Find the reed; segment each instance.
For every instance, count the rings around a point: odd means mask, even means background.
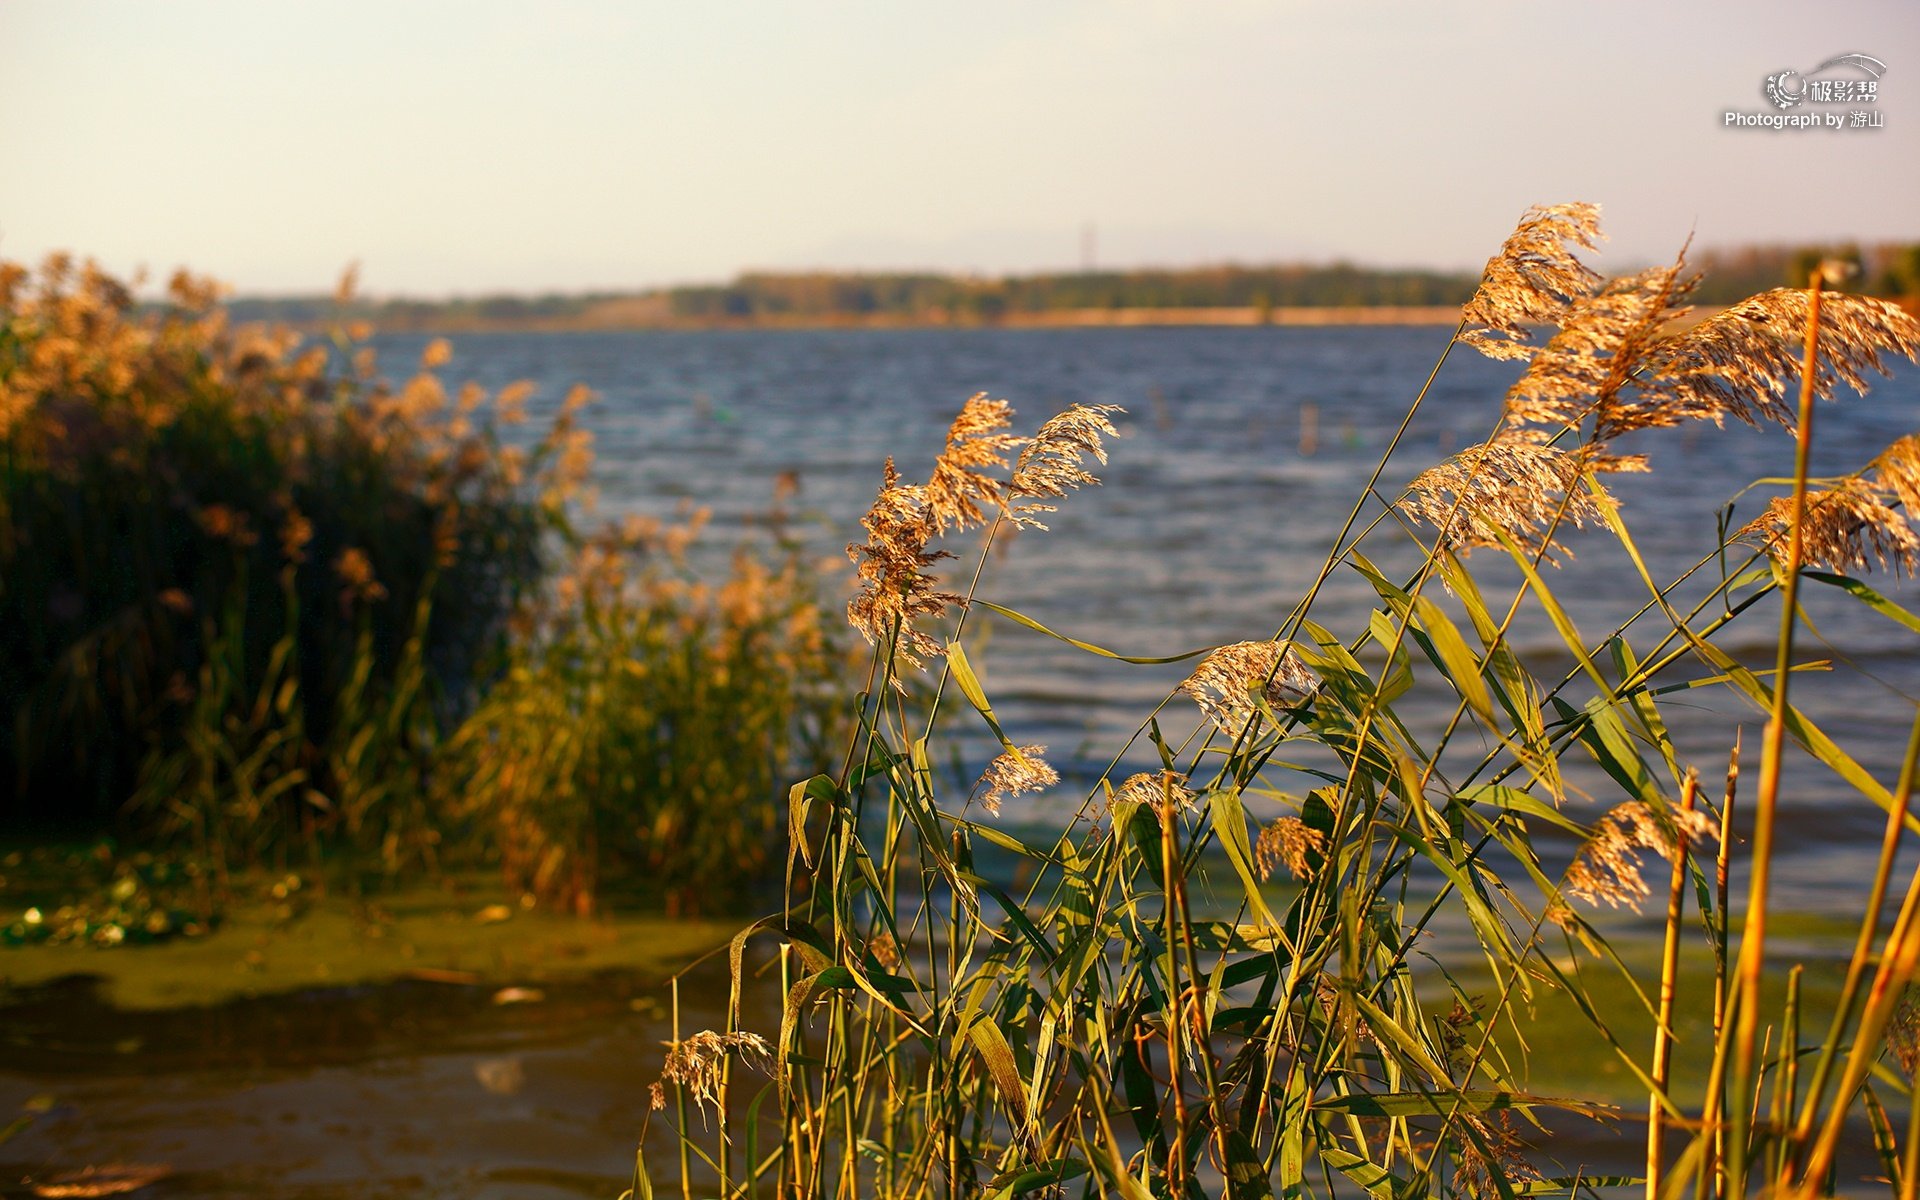
[[[846,651],[821,618],[816,582],[795,550],[737,548],[728,577],[713,585],[687,571],[683,555],[705,517],[697,513],[678,526],[633,521],[583,544],[508,654],[504,672],[440,750],[435,801],[446,811],[479,822],[513,889],[585,915],[610,889],[677,914],[738,908],[778,871],[783,823],[776,799],[782,774],[824,767],[849,718],[826,685],[844,672]]]
[[[515,607],[539,585],[546,540],[564,516],[557,502],[581,466],[552,442],[532,460],[497,441],[494,424],[524,400],[524,388],[495,398],[472,388],[451,395],[436,373],[448,348],[435,342],[413,375],[397,383],[379,375],[363,329],[337,328],[330,340],[228,321],[213,284],[179,273],[161,305],[137,306],[126,283],[57,255],[35,272],[0,263],[0,617],[12,631],[0,653],[0,714],[12,734],[0,749],[0,811],[9,827],[175,829],[247,861],[288,855],[320,830],[401,856],[425,846],[414,800],[426,767],[419,735],[467,702]]]
[[[1669,732],[1661,708],[1710,687],[1738,695],[1769,715],[1755,819],[1762,832],[1782,803],[1781,756],[1808,753],[1890,814],[1882,877],[1916,824],[1906,815],[1913,770],[1890,790],[1790,702],[1799,589],[1835,586],[1911,632],[1920,620],[1857,578],[1871,567],[1914,568],[1915,444],[1905,439],[1846,479],[1808,479],[1811,403],[1920,352],[1920,322],[1880,301],[1785,288],[1688,325],[1686,262],[1604,281],[1579,258],[1599,236],[1593,207],[1533,209],[1490,265],[1435,373],[1458,344],[1523,363],[1519,379],[1488,417],[1488,438],[1385,495],[1383,457],[1309,589],[1269,637],[1161,656],[1121,656],[986,599],[980,585],[995,541],[1095,482],[1116,412],[1078,405],[1019,436],[1004,401],[968,400],[923,484],[888,462],[853,556],[860,580],[848,617],[873,650],[839,766],[790,789],[787,905],[740,932],[731,949],[736,991],[777,987],[770,1076],[751,1112],[781,1112],[782,1143],[760,1156],[735,1154],[747,1109],[722,1110],[713,1128],[674,1122],[682,1186],[732,1196],[1018,1197],[1571,1196],[1632,1187],[1651,1197],[1835,1191],[1842,1134],[1871,1126],[1895,1194],[1912,1194],[1911,1156],[1884,1101],[1913,1105],[1911,1086],[1879,1061],[1920,954],[1917,889],[1884,939],[1869,914],[1843,1003],[1817,1048],[1800,1031],[1822,1027],[1798,983],[1763,1039],[1767,844],[1756,836],[1745,909],[1728,911],[1734,778],[1716,806]],[[1134,664],[1194,664],[1097,777],[1076,779],[1077,812],[1067,827],[1035,837],[1004,818],[1029,796],[1070,785],[996,713],[966,623],[988,619]],[[1790,496],[1710,543],[1679,579],[1655,579],[1611,493],[1616,476],[1652,469],[1658,430],[1727,418],[1795,431],[1801,450]],[[1525,1066],[1531,1015],[1554,1005],[1570,1013],[1646,1093],[1646,1170],[1608,1178],[1551,1166],[1542,1123],[1624,1118],[1624,1112]],[[1616,542],[1647,592],[1605,632],[1581,631],[1552,586],[1552,567],[1585,529]],[[1665,860],[1666,943],[1650,978],[1612,948],[1591,910],[1651,899],[1645,858]],[[1328,628],[1315,611],[1322,584],[1338,570],[1364,577],[1379,602],[1348,629]],[[1764,604],[1781,605],[1774,669],[1747,668],[1721,642]],[[1553,628],[1575,666],[1559,679],[1534,672],[1509,636],[1523,613]],[[942,713],[979,728],[999,749],[961,778],[937,765],[971,754]],[[757,1054],[732,1030],[676,1036],[675,1053]],[[978,558],[949,586],[945,537],[981,530]],[[1416,720],[1405,697],[1415,687],[1452,698],[1443,728]],[[755,938],[778,945],[778,978],[757,983],[746,967]],[[1437,962],[1422,939],[1441,928],[1473,945],[1464,959]],[[1417,565],[1389,574],[1375,548],[1408,542]],[[1673,1067],[1677,1052],[1711,1066],[1699,1095]],[[1713,989],[1680,985],[1688,957],[1713,965]],[[1695,942],[1682,918],[1690,879],[1706,935]],[[1137,745],[1158,768],[1117,777]],[[1712,1029],[1713,1046],[1685,1045],[1681,1027]],[[635,1194],[651,1194],[643,1144]],[[1605,785],[1575,786],[1590,762]],[[1473,571],[1475,552],[1508,569]]]
[[[497,859],[517,889],[574,909],[590,908],[604,874],[642,877],[679,909],[696,893],[743,896],[778,871],[776,777],[820,762],[845,717],[819,686],[841,669],[836,636],[821,620],[814,581],[776,524],[764,545],[742,545],[726,578],[703,582],[683,561],[699,520],[669,528],[640,521],[592,534],[582,488],[594,463],[582,387],[560,399],[544,432],[513,438],[533,389],[516,383],[495,394],[442,382],[452,348],[435,340],[403,379],[383,376],[364,328],[341,325],[322,335],[230,323],[213,284],[178,274],[161,304],[136,305],[130,285],[59,255],[35,271],[0,262],[0,628],[0,829],[11,835],[112,833],[186,853],[224,888],[232,871],[336,861],[356,882],[457,857]]]

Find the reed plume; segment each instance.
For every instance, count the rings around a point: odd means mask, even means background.
[[[987,471],[1007,468],[1006,453],[1028,440],[1002,431],[1009,426],[1013,409],[1005,400],[990,400],[984,392],[969,398],[948,430],[944,452],[937,459],[923,496],[936,533],[945,533],[950,527],[963,530],[985,523],[988,508],[999,508],[1004,502],[1002,483]]]
[[[1163,770],[1162,771],[1137,773],[1127,778],[1113,794],[1112,804],[1138,804],[1160,813],[1172,812],[1176,813],[1193,808],[1197,802],[1196,794],[1186,786],[1186,777],[1178,772]]]
[[[941,654],[941,643],[913,626],[916,619],[938,617],[957,599],[936,589],[937,579],[927,569],[948,554],[927,549],[937,527],[924,486],[903,484],[890,456],[883,467],[883,481],[862,523],[870,535],[864,544],[850,544],[846,551],[855,564],[860,587],[847,606],[848,620],[872,645],[892,646],[894,656],[890,678],[897,687],[902,668],[918,669],[924,658]]]
[[[1872,465],[1876,472],[1876,481],[1881,491],[1899,502],[1908,514],[1920,515],[1920,437],[1908,435],[1895,441],[1875,459]]]
[[[1466,329],[1457,339],[1493,359],[1524,359],[1536,351],[1529,343],[1532,326],[1555,325],[1569,304],[1588,295],[1601,277],[1577,258],[1576,249],[1594,250],[1600,237],[1598,205],[1584,203],[1531,207],[1499,253],[1487,261],[1480,285],[1461,313]]]
[[[1652,891],[1640,870],[1641,851],[1649,851],[1670,862],[1675,859],[1682,841],[1692,845],[1718,838],[1718,825],[1709,813],[1699,810],[1670,808],[1660,815],[1643,801],[1635,800],[1621,804],[1604,815],[1576,853],[1565,879],[1565,892],[1592,903],[1637,910]]]
[[[1920,564],[1920,540],[1904,516],[1889,506],[1874,483],[1859,477],[1832,489],[1808,492],[1802,531],[1802,563],[1844,574],[1857,569],[1879,567],[1912,576]],[[1786,567],[1793,510],[1792,497],[1774,497],[1763,514],[1740,529],[1736,537],[1760,545],[1776,563]]]
[[[862,523],[870,535],[866,543],[847,546],[861,585],[848,607],[849,622],[873,644],[894,645],[893,682],[898,687],[900,673],[942,653],[940,642],[913,626],[916,619],[937,617],[963,598],[936,590],[937,579],[926,568],[950,554],[927,549],[931,539],[949,529],[965,529],[985,523],[989,506],[1002,510],[1018,525],[1045,529],[1031,514],[1055,509],[1032,498],[1062,498],[1068,490],[1099,481],[1081,465],[1086,457],[1106,462],[1102,436],[1116,433],[1105,413],[1117,410],[1111,405],[1074,405],[1043,424],[1031,440],[1004,432],[1012,414],[1011,406],[978,393],[967,401],[949,429],[945,445],[926,486],[903,484],[891,458],[886,461],[881,489]],[[1006,454],[1018,445],[1023,448],[1005,485],[989,472],[1007,467]]]
[[[1465,554],[1476,548],[1500,545],[1503,535],[1530,552],[1572,557],[1556,535],[1557,527],[1569,523],[1577,528],[1599,521],[1614,500],[1592,477],[1587,450],[1570,451],[1535,440],[1532,431],[1506,431],[1491,441],[1470,448],[1421,473],[1411,483],[1401,508],[1439,530],[1438,545],[1446,551]]]
[[[1595,471],[1646,470],[1644,457],[1615,455],[1603,448],[1615,438],[1642,429],[1667,427],[1701,417],[1719,418],[1717,412],[1702,411],[1665,392],[1658,379],[1644,370],[1645,361],[1669,324],[1686,313],[1677,303],[1690,288],[1682,258],[1669,265],[1612,281],[1595,294],[1577,301],[1567,311],[1560,329],[1533,358],[1523,376],[1510,389],[1503,405],[1503,421],[1509,429],[1535,427],[1541,441],[1565,428],[1580,429],[1591,419],[1588,441],[1595,449],[1587,459]]]
[[[1317,868],[1316,859],[1326,852],[1326,837],[1324,833],[1307,825],[1299,817],[1283,816],[1263,828],[1256,841],[1255,848],[1256,864],[1262,879],[1269,879],[1278,868],[1284,865],[1295,879],[1304,881],[1312,877]]]
[[[1028,745],[1010,749],[993,759],[976,784],[975,789],[984,808],[991,814],[999,814],[1004,799],[1011,796],[1043,791],[1059,782],[1058,773],[1040,757],[1046,750],[1045,745]]]
[[[1056,506],[1044,501],[1063,498],[1068,491],[1100,482],[1081,464],[1088,457],[1103,465],[1107,460],[1102,438],[1118,435],[1106,413],[1124,411],[1114,404],[1073,405],[1042,424],[1031,441],[1021,450],[1008,486],[1013,520],[1026,528],[1047,529],[1035,514],[1056,511]]]
[[[1801,348],[1809,310],[1809,293],[1797,287],[1763,292],[1714,315],[1654,348],[1644,369],[1659,380],[1670,406],[1713,415],[1730,415],[1751,426],[1764,421],[1790,428],[1796,423],[1787,398],[1799,381]],[[1888,375],[1883,358],[1893,354],[1920,361],[1920,322],[1897,306],[1882,300],[1840,293],[1824,293],[1821,298],[1817,364],[1812,385],[1817,398],[1829,399],[1840,382],[1864,394],[1870,371]]]
[[[1269,707],[1277,710],[1298,705],[1310,697],[1320,682],[1287,643],[1247,641],[1213,650],[1177,690],[1193,699],[1207,719],[1228,736],[1237,736],[1258,711],[1252,695],[1259,693]]]
[[[721,1033],[706,1029],[671,1045],[662,1069],[661,1082],[684,1086],[691,1092],[697,1106],[704,1109],[710,1104],[718,1111],[721,1099],[722,1067],[730,1054],[763,1071],[771,1071],[772,1050],[762,1036],[748,1032]]]

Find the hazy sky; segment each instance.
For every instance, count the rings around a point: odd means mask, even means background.
[[[251,291],[324,291],[352,259],[373,294],[624,287],[728,277],[743,268],[934,268],[991,272],[1078,267],[1089,225],[1100,266],[1343,258],[1371,264],[1477,265],[1530,203],[1594,199],[1605,207],[1614,267],[1665,257],[1693,230],[1699,245],[1840,238],[1920,240],[1920,10],[1910,1],[1286,2],[1282,0],[632,1],[216,0],[0,0],[0,256],[33,261],[54,247],[97,256],[113,268],[191,266]],[[1763,78],[1849,52],[1883,59],[1879,129],[1803,132],[1724,128],[1726,110],[1761,111]]]

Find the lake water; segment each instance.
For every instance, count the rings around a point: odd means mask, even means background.
[[[798,530],[823,559],[842,558],[891,454],[908,480],[924,477],[961,402],[978,390],[1013,402],[1023,432],[1071,402],[1123,405],[1102,486],[1070,496],[1043,532],[1024,534],[990,563],[980,593],[1072,636],[1130,655],[1156,656],[1272,634],[1312,580],[1361,487],[1447,340],[1448,330],[1427,327],[495,335],[458,338],[451,374],[493,386],[529,378],[549,407],[576,381],[600,393],[586,420],[596,434],[601,512],[669,515],[689,500],[713,510],[706,560],[715,567],[768,503],[774,476],[789,471],[801,480]],[[1080,784],[1006,814],[1013,825],[1056,826],[1188,667],[1112,664],[994,618],[978,663],[1011,737],[1050,746],[1049,759]],[[1613,477],[1631,528],[1658,581],[1670,581],[1713,546],[1721,508],[1757,479],[1791,474],[1792,442],[1782,431],[1698,425],[1642,437],[1652,473]],[[1920,640],[1853,601],[1816,587],[1805,657],[1834,660],[1834,672],[1796,679],[1795,699],[1867,768],[1891,784],[1920,687]],[[1831,881],[1861,877],[1873,854],[1881,817],[1822,769],[1807,765],[1790,775],[1781,877],[1784,902],[1811,912],[1848,912]],[[1461,349],[1452,355],[1389,467],[1381,490],[1390,496],[1419,470],[1489,434],[1515,369]],[[1861,398],[1846,390],[1816,418],[1816,474],[1852,471],[1920,423],[1920,372],[1909,368]],[[1590,639],[1611,630],[1647,599],[1625,555],[1603,530],[1567,538],[1575,557],[1548,580]],[[1722,774],[1736,725],[1745,727],[1749,772],[1757,762],[1759,715],[1732,696],[1697,694],[1673,706],[1669,719],[1705,780]],[[1359,632],[1375,597],[1355,571],[1338,572],[1313,610],[1316,620],[1349,640]],[[1515,629],[1515,645],[1540,676],[1556,680],[1573,665],[1550,626],[1531,612]],[[1769,667],[1778,609],[1761,605],[1726,633],[1722,644],[1756,666]],[[1400,576],[1418,558],[1408,539],[1384,525],[1365,552]],[[1471,560],[1495,606],[1516,575],[1485,550]],[[419,339],[389,339],[382,351],[392,370],[418,353]],[[1171,735],[1195,721],[1184,705],[1162,720]],[[1643,646],[1665,633],[1653,618],[1633,627]],[[971,569],[973,541],[949,567],[956,581]],[[1765,491],[1735,510],[1740,523],[1764,508]],[[975,738],[966,767],[982,764],[992,744]],[[1150,766],[1149,754],[1135,746],[1122,766]],[[1875,582],[1897,597],[1907,590],[1882,575]],[[1604,800],[1604,780],[1580,776]]]
[[[523,378],[540,384],[531,429],[575,382],[600,393],[585,419],[597,436],[600,513],[669,516],[688,501],[714,512],[700,561],[715,568],[767,507],[777,474],[798,476],[795,529],[822,560],[842,555],[891,455],[909,480],[924,476],[961,401],[979,390],[1014,402],[1022,432],[1071,402],[1124,405],[1102,486],[1068,497],[1045,533],[1024,534],[990,563],[981,594],[1073,636],[1137,656],[1270,636],[1310,582],[1363,482],[1447,339],[1444,328],[874,331],[460,336],[449,376],[495,387]],[[478,992],[449,1003],[417,988],[374,1001],[349,995],[314,999],[312,1028],[286,1026],[287,1003],[206,1012],[164,1025],[190,1052],[157,1059],[115,1049],[152,1036],[151,1023],[81,999],[41,996],[33,1017],[48,1031],[31,1059],[0,1064],[0,1106],[52,1091],[66,1107],[0,1153],[6,1167],[115,1158],[168,1158],[197,1171],[193,1194],[336,1196],[365,1194],[568,1195],[616,1192],[665,1027],[625,982],[617,989],[556,990],[538,1018],[501,1017]],[[1069,781],[1056,795],[1010,806],[1003,820],[1013,829],[1056,829],[1108,760],[1122,754],[1124,773],[1151,760],[1127,739],[1186,670],[1107,663],[995,619],[976,655],[999,714],[1016,740],[1045,743]],[[1915,637],[1847,599],[1816,594],[1806,656],[1833,659],[1837,670],[1796,680],[1794,698],[1868,769],[1890,784],[1920,690]],[[1702,426],[1644,439],[1654,472],[1617,480],[1629,520],[1659,579],[1674,576],[1713,544],[1719,509],[1755,479],[1790,472],[1792,446],[1785,434]],[[1797,761],[1787,776],[1777,888],[1799,920],[1783,923],[1778,947],[1829,965],[1873,858],[1882,817],[1819,767]],[[1490,432],[1513,370],[1461,350],[1453,355],[1386,474],[1384,491]],[[1850,471],[1920,423],[1920,371],[1908,369],[1863,400],[1848,393],[1819,413],[1816,471]],[[1589,636],[1608,631],[1642,602],[1642,589],[1607,535],[1587,530],[1551,582]],[[1667,711],[1683,750],[1710,782],[1721,773],[1736,727],[1744,729],[1752,780],[1762,718],[1735,698],[1705,694],[1678,700]],[[1349,639],[1362,629],[1373,593],[1345,570],[1330,580],[1314,618]],[[1544,621],[1520,623],[1515,640],[1538,674],[1556,681],[1572,663]],[[1724,641],[1754,666],[1768,666],[1776,613],[1758,607]],[[1410,543],[1384,527],[1367,552],[1396,574],[1416,560]],[[381,338],[387,370],[400,373],[424,339]],[[343,1022],[355,1031],[335,1053],[293,1052]],[[1574,774],[1596,797],[1576,814],[1589,818],[1613,800],[1597,772]],[[523,1077],[512,1089],[487,1085],[485,1064],[512,1060]],[[1481,551],[1491,600],[1512,586],[1512,572]],[[977,771],[992,747],[965,733],[961,772]],[[364,1030],[367,1010],[404,1022],[408,1037]],[[1445,720],[1439,696],[1416,694],[1415,719]],[[1164,721],[1175,738],[1195,722],[1183,706]],[[61,1012],[86,1028],[59,1033]]]

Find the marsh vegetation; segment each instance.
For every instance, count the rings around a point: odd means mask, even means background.
[[[1460,346],[1524,364],[1519,379],[1487,413],[1485,438],[1390,492],[1379,490],[1394,438],[1292,611],[1256,640],[1190,650],[1194,671],[1137,725],[1157,769],[1098,776],[1063,829],[1016,837],[995,816],[1061,783],[1045,752],[1001,721],[967,635],[988,614],[1104,658],[1120,656],[987,599],[992,545],[1014,528],[1034,529],[1104,462],[1110,411],[1079,404],[1017,436],[1008,404],[978,395],[964,406],[923,483],[888,462],[854,555],[861,581],[847,612],[874,652],[840,766],[793,786],[789,799],[791,905],[734,939],[732,1010],[749,989],[775,989],[780,1026],[677,1032],[654,1100],[675,1131],[682,1194],[965,1196],[1567,1195],[1628,1187],[1655,1196],[1852,1193],[1872,1176],[1901,1196],[1916,1188],[1909,982],[1920,959],[1920,881],[1896,878],[1920,742],[1920,720],[1896,778],[1876,778],[1792,703],[1805,590],[1834,587],[1909,634],[1920,620],[1860,578],[1875,570],[1914,572],[1920,443],[1905,437],[1837,479],[1809,478],[1816,405],[1920,349],[1920,323],[1892,304],[1810,288],[1771,290],[1689,325],[1686,262],[1605,281],[1580,259],[1599,234],[1589,205],[1532,210],[1489,266],[1434,374]],[[1884,841],[1844,978],[1819,985],[1768,943],[1771,859],[1786,755],[1809,754],[1884,816]],[[1610,487],[1644,470],[1662,430],[1732,421],[1785,428],[1798,451],[1765,500],[1670,579],[1652,575]],[[1603,1176],[1538,1152],[1546,1124],[1626,1115],[1529,1053],[1538,1012],[1567,1011],[1637,1089],[1645,1168]],[[1555,589],[1554,566],[1587,537],[1617,542],[1642,591],[1606,628],[1578,628]],[[1766,714],[1763,736],[1699,760],[1678,750],[1664,713],[1704,690],[1732,691]],[[940,769],[943,710],[984,726],[1001,750],[970,788]],[[1545,617],[1570,666],[1543,676],[1516,655],[1508,635],[1524,612]],[[1652,959],[1610,946],[1606,913],[1648,905],[1666,918]],[[1315,605],[1328,579],[1353,572],[1376,596],[1372,611],[1331,628]],[[1777,616],[1769,665],[1754,668],[1723,647],[1733,630]],[[1401,711],[1415,687],[1449,696],[1438,724]],[[1389,575],[1376,548],[1412,541],[1418,565]],[[983,545],[948,565],[941,538],[983,528]],[[1181,704],[1204,716],[1191,738],[1164,735]],[[651,1196],[663,1166],[642,1151],[634,1192]],[[771,966],[749,972],[755,938],[777,947]],[[1675,1031],[1686,1028],[1689,1073],[1676,1072]],[[1574,785],[1591,762],[1603,787]],[[1728,885],[1738,855],[1745,895]]]

